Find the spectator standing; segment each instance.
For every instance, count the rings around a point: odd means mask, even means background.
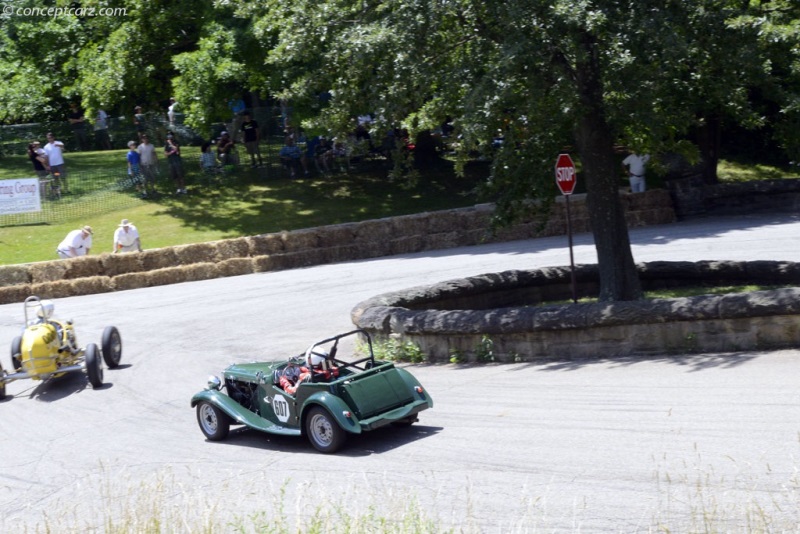
[[[632,193],[644,192],[646,188],[645,173],[646,175],[646,165],[650,159],[650,154],[640,155],[633,153],[625,158],[622,163],[622,167],[629,175],[630,188]]]
[[[175,98],[170,98],[168,107],[167,116],[170,128],[174,128],[175,122],[175,117],[176,111],[178,104]]]
[[[52,132],[47,132],[47,138],[48,142],[43,149],[47,156],[48,161],[53,179],[55,180],[54,187],[59,188],[63,186],[65,193],[68,193],[67,176],[63,154],[64,146],[63,142],[56,140]]]
[[[145,134],[147,126],[146,123],[146,118],[144,114],[141,106],[136,106],[134,109],[134,113],[133,122],[135,126],[136,130],[138,136],[140,141]]]
[[[149,136],[146,134],[141,137],[141,142],[137,148],[140,158],[140,162],[142,174],[144,193],[144,197],[150,193],[155,195],[155,183],[158,172],[158,160],[155,146],[149,140]]]
[[[310,161],[313,162],[318,173],[322,172],[320,165],[316,157],[317,149],[320,144],[320,136],[314,136],[307,141],[303,156],[306,162]],[[307,164],[304,168],[308,168]]]
[[[176,194],[188,194],[185,186],[185,182],[183,166],[179,143],[176,141],[174,134],[167,134],[165,149],[165,153],[169,166],[171,176],[177,187]]]
[[[126,252],[142,251],[140,237],[139,233],[135,225],[131,224],[128,219],[123,219],[114,232],[113,253]]]
[[[28,155],[33,165],[35,173],[39,179],[43,179],[48,175],[50,167],[49,166],[46,153],[44,151],[41,147],[39,141],[33,141],[28,146]]]
[[[74,101],[70,105],[70,111],[68,115],[68,119],[70,123],[77,146],[77,149],[81,151],[86,150],[88,146],[85,124],[85,118],[83,112]]]
[[[205,175],[213,175],[218,171],[215,158],[213,153],[211,150],[211,142],[205,142],[201,147],[201,154],[200,161],[201,167]]]
[[[317,167],[322,169],[323,174],[331,172],[332,147],[331,141],[322,135],[319,139],[315,149],[315,155]]]
[[[144,198],[147,198],[146,190],[142,191],[143,180],[140,165],[141,156],[137,150],[137,146],[135,141],[129,141],[128,144],[129,151],[126,156],[128,168],[128,175],[131,179],[140,195]]]
[[[228,102],[228,106],[232,114],[230,129],[235,134],[240,131],[242,118],[242,113],[245,111],[246,107],[245,103],[241,97],[237,97],[232,99]]]
[[[251,165],[254,169],[256,166],[256,156],[258,157],[258,166],[263,166],[263,160],[260,151],[260,132],[258,124],[252,117],[250,113],[245,113],[241,129],[243,133],[244,141],[246,149],[251,158]]]
[[[291,178],[296,177],[296,172],[299,166],[302,155],[300,148],[295,145],[294,137],[288,135],[285,140],[285,145],[280,149],[279,156],[284,167],[290,171]]]
[[[58,246],[56,251],[61,259],[65,259],[88,255],[92,246],[92,237],[93,233],[91,227],[87,225],[79,229],[69,232],[62,242]]]
[[[112,148],[108,129],[108,115],[104,110],[98,109],[95,117],[94,128],[95,140],[97,145],[102,150],[109,150]]]

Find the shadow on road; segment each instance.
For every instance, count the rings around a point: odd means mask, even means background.
[[[358,435],[349,434],[343,447],[335,456],[358,457],[384,453],[410,443],[433,436],[441,431],[442,427],[433,427],[415,424],[410,427],[401,428],[389,425],[375,430]],[[207,441],[208,444],[216,446],[223,445],[241,446],[264,450],[269,450],[285,453],[317,453],[305,437],[275,435],[262,432],[245,427],[238,427],[230,431],[226,440],[217,442]]]
[[[601,364],[608,367],[626,367],[645,362],[658,362],[687,367],[690,372],[698,372],[709,369],[732,368],[743,365],[759,357],[771,354],[767,352],[757,353],[736,352],[734,353],[723,353],[680,355],[648,356],[637,355],[620,357],[575,359],[565,360],[546,360],[535,362],[531,362],[520,368],[537,368],[543,371],[571,371],[594,365]]]

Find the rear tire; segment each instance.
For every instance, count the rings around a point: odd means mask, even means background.
[[[213,441],[220,441],[225,439],[229,433],[230,425],[230,419],[227,414],[214,405],[201,400],[197,407],[197,419],[201,430],[208,440]]]
[[[11,351],[11,356],[12,366],[15,372],[18,372],[22,370],[21,357],[21,348],[22,340],[21,336],[17,336],[12,340]]]
[[[109,326],[104,329],[101,343],[103,359],[109,369],[113,369],[119,366],[122,353],[122,344],[121,337],[117,328],[113,326]]]
[[[5,375],[5,373],[2,367],[2,364],[0,364],[0,400],[4,400],[6,396],[6,387],[4,379]]]
[[[99,389],[103,384],[103,372],[102,361],[98,351],[97,345],[92,343],[87,346],[85,352],[85,365],[89,381],[93,389]]]
[[[340,449],[344,443],[346,438],[346,433],[339,425],[328,411],[318,406],[311,408],[306,419],[306,430],[307,436],[312,445],[320,452],[328,454],[333,453]]]

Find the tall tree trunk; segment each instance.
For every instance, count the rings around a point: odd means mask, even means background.
[[[615,163],[613,148],[613,138],[603,110],[603,94],[597,47],[592,36],[585,34],[582,44],[584,54],[578,60],[576,66],[576,80],[581,102],[581,113],[576,129],[576,138],[582,164],[582,168],[587,190],[587,207],[597,250],[600,285],[599,301],[609,301],[636,300],[642,298],[642,289],[632,254],[624,211],[619,195],[619,170]]]

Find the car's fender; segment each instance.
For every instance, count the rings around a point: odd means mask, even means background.
[[[434,403],[432,398],[428,392],[421,384],[411,373],[404,369],[395,367],[399,374],[399,375],[411,390],[415,391],[415,397],[419,400],[427,400],[429,409],[433,407]],[[418,387],[422,390],[421,394],[416,388]]]
[[[321,391],[313,394],[307,398],[303,404],[301,412],[301,428],[305,428],[305,419],[310,408],[317,405],[323,407],[329,412],[343,430],[356,434],[360,434],[362,430],[358,420],[347,404],[340,398],[327,391]]]
[[[233,424],[243,424],[253,429],[274,434],[291,435],[300,435],[299,429],[288,428],[277,425],[261,417],[257,414],[245,408],[227,395],[217,390],[204,390],[192,396],[191,406],[194,407],[203,400],[217,407],[230,417]]]

